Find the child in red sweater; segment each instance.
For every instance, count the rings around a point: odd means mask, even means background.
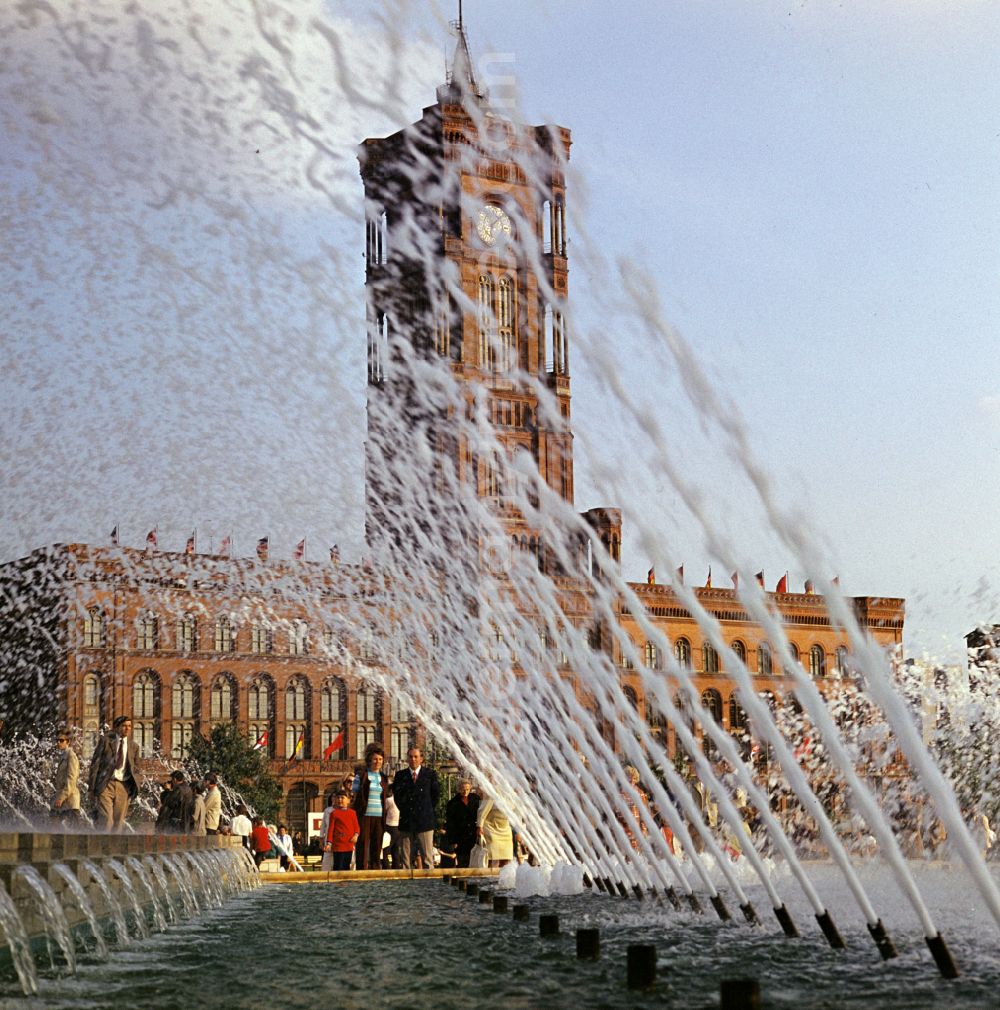
[[[333,871],[350,870],[351,857],[360,833],[360,827],[356,813],[351,807],[351,796],[346,793],[339,793],[336,799],[336,809],[331,811],[326,849],[333,852]]]

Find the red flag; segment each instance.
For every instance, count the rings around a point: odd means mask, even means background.
[[[762,570],[755,574],[756,580],[761,587],[764,587],[764,571]]]
[[[261,736],[257,740],[253,747],[254,751],[263,749],[267,746],[268,740],[268,732],[266,729]]]
[[[146,539],[146,544],[147,548],[155,548],[157,545],[157,529],[155,528],[148,532]]]
[[[331,563],[335,564],[339,564],[340,560],[340,553],[338,545],[334,544],[330,549],[330,559]]]
[[[265,536],[258,540],[256,548],[257,555],[260,561],[266,561],[268,556],[269,544],[269,536]]]
[[[788,592],[787,583],[788,585],[788,573],[786,572],[778,582],[775,589],[775,593],[783,594]]]
[[[705,588],[712,588],[712,578],[711,567],[710,565],[708,572],[705,584]]]
[[[184,553],[187,555],[193,555],[195,551],[196,530],[187,539]]]
[[[232,540],[231,535],[227,535],[222,541],[220,547],[220,554],[227,556],[229,556],[231,550]]]
[[[651,566],[647,573],[647,584],[651,585],[655,585],[655,566]]]
[[[303,558],[305,550],[305,538],[304,538],[298,542],[295,547],[293,556],[295,560],[300,560]]]
[[[119,529],[117,524],[112,531],[110,535],[110,540],[112,545],[119,546]]]
[[[684,583],[684,566],[683,564],[677,568],[676,572],[676,576],[679,582],[682,584]]]
[[[344,737],[344,733],[342,729],[323,752],[323,760],[328,760],[335,750],[339,750],[343,743]]]

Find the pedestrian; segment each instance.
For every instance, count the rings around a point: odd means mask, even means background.
[[[205,792],[204,796],[205,810],[205,822],[206,834],[213,835],[218,833],[222,810],[221,795],[218,785],[217,775],[213,772],[204,777]]]
[[[445,839],[444,848],[455,853],[456,865],[461,868],[468,868],[471,851],[477,840],[477,817],[479,798],[472,793],[471,781],[463,778],[459,780],[456,786],[456,794],[449,800],[445,810]]]
[[[337,871],[350,870],[351,856],[362,832],[356,812],[351,807],[351,794],[344,792],[337,795],[334,806],[329,817],[327,830],[324,841],[324,850],[332,854],[332,870]]]
[[[156,828],[160,833],[177,834],[188,834],[192,831],[195,800],[191,787],[186,781],[183,771],[175,770],[170,777],[170,788],[163,794],[161,808],[156,821]]]
[[[378,744],[368,746],[365,770],[357,776],[357,785],[352,806],[358,818],[360,830],[356,850],[356,868],[362,870],[379,869],[381,865],[382,838],[385,832],[385,816],[384,799],[388,780],[382,769],[384,762],[384,752]]]
[[[267,857],[272,847],[269,829],[260,816],[253,817],[251,832],[251,846],[255,862],[258,868]]]
[[[394,786],[390,784],[386,788],[385,809],[386,813],[385,826],[385,832],[388,837],[388,844],[383,848],[382,857],[382,869],[398,869],[400,865],[400,834],[399,827],[400,813],[394,797]]]
[[[192,782],[191,787],[194,797],[194,803],[191,834],[199,837],[207,835],[206,820],[205,793],[205,785],[201,782]]]
[[[57,736],[58,763],[54,781],[53,814],[65,823],[76,823],[80,816],[80,795],[78,785],[80,767],[78,758],[71,746],[69,732],[62,729]]]
[[[248,815],[248,811],[245,805],[240,805],[237,809],[237,813],[232,819],[229,826],[231,835],[239,837],[243,845],[248,848],[250,847],[250,837],[253,825]]]
[[[477,814],[477,828],[478,836],[487,850],[490,867],[502,867],[513,859],[513,833],[507,815],[496,806],[491,798],[488,797],[481,801]]]
[[[395,801],[400,811],[399,823],[401,862],[403,868],[412,869],[419,852],[424,869],[434,869],[433,833],[436,823],[436,806],[439,798],[440,788],[436,772],[432,769],[423,766],[422,750],[415,746],[409,749],[407,756],[408,767],[397,772],[393,785]]]
[[[292,839],[287,830],[286,824],[279,824],[276,839],[276,846],[279,857],[280,866],[282,870],[288,871],[290,860],[293,856],[293,848]]]
[[[95,827],[100,831],[117,832],[122,830],[131,800],[138,795],[141,778],[139,746],[131,737],[132,723],[129,717],[121,715],[114,720],[113,731],[101,738],[91,760],[88,777],[89,793],[93,807]]]

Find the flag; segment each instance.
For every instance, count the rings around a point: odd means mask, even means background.
[[[299,738],[295,746],[292,757],[294,759],[301,759],[304,746],[304,733],[302,733]]]
[[[267,747],[268,741],[268,732],[266,729],[261,736],[257,740],[253,747],[253,751],[261,750]]]
[[[334,738],[323,752],[323,760],[328,760],[335,750],[339,750],[343,743],[344,737],[344,733],[342,729]]]
[[[300,560],[303,558],[305,550],[305,538],[304,538],[298,542],[295,547],[293,556],[295,560]]]
[[[195,552],[196,530],[187,538],[184,553],[187,555],[193,555]]]
[[[119,545],[119,528],[117,524],[111,532],[110,537],[111,544],[117,546]]]
[[[263,562],[267,560],[269,547],[269,536],[264,536],[257,541],[256,552],[259,560]]]
[[[738,571],[734,571],[731,576],[731,580],[733,584],[734,589],[738,588],[739,575]]]
[[[651,585],[655,585],[655,565],[649,568],[647,575],[647,584]]]
[[[232,543],[232,539],[231,535],[227,535],[222,541],[220,547],[220,554],[228,557],[231,551]]]
[[[788,592],[788,573],[786,572],[778,582],[775,589],[775,593],[783,594]]]
[[[340,553],[338,545],[334,544],[330,549],[330,559],[331,563],[335,564],[339,564],[340,560]]]
[[[804,592],[810,595],[814,593],[814,584],[812,580],[806,578],[804,585]]]
[[[676,576],[678,581],[682,584],[684,583],[684,567],[683,563],[676,569]]]
[[[157,544],[157,529],[155,528],[147,533],[146,542],[147,548],[156,548]]]
[[[707,577],[706,576],[705,588],[712,588],[712,577],[711,566],[709,566]]]
[[[764,571],[762,570],[757,572],[755,576],[757,582],[763,589],[764,585]]]

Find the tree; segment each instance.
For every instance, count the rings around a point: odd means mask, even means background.
[[[281,784],[270,774],[266,750],[256,750],[235,722],[214,724],[208,737],[198,735],[193,737],[190,744],[187,769],[190,776],[197,779],[211,771],[218,774],[225,804],[231,808],[240,802],[267,820],[274,820],[278,817],[282,794]]]

